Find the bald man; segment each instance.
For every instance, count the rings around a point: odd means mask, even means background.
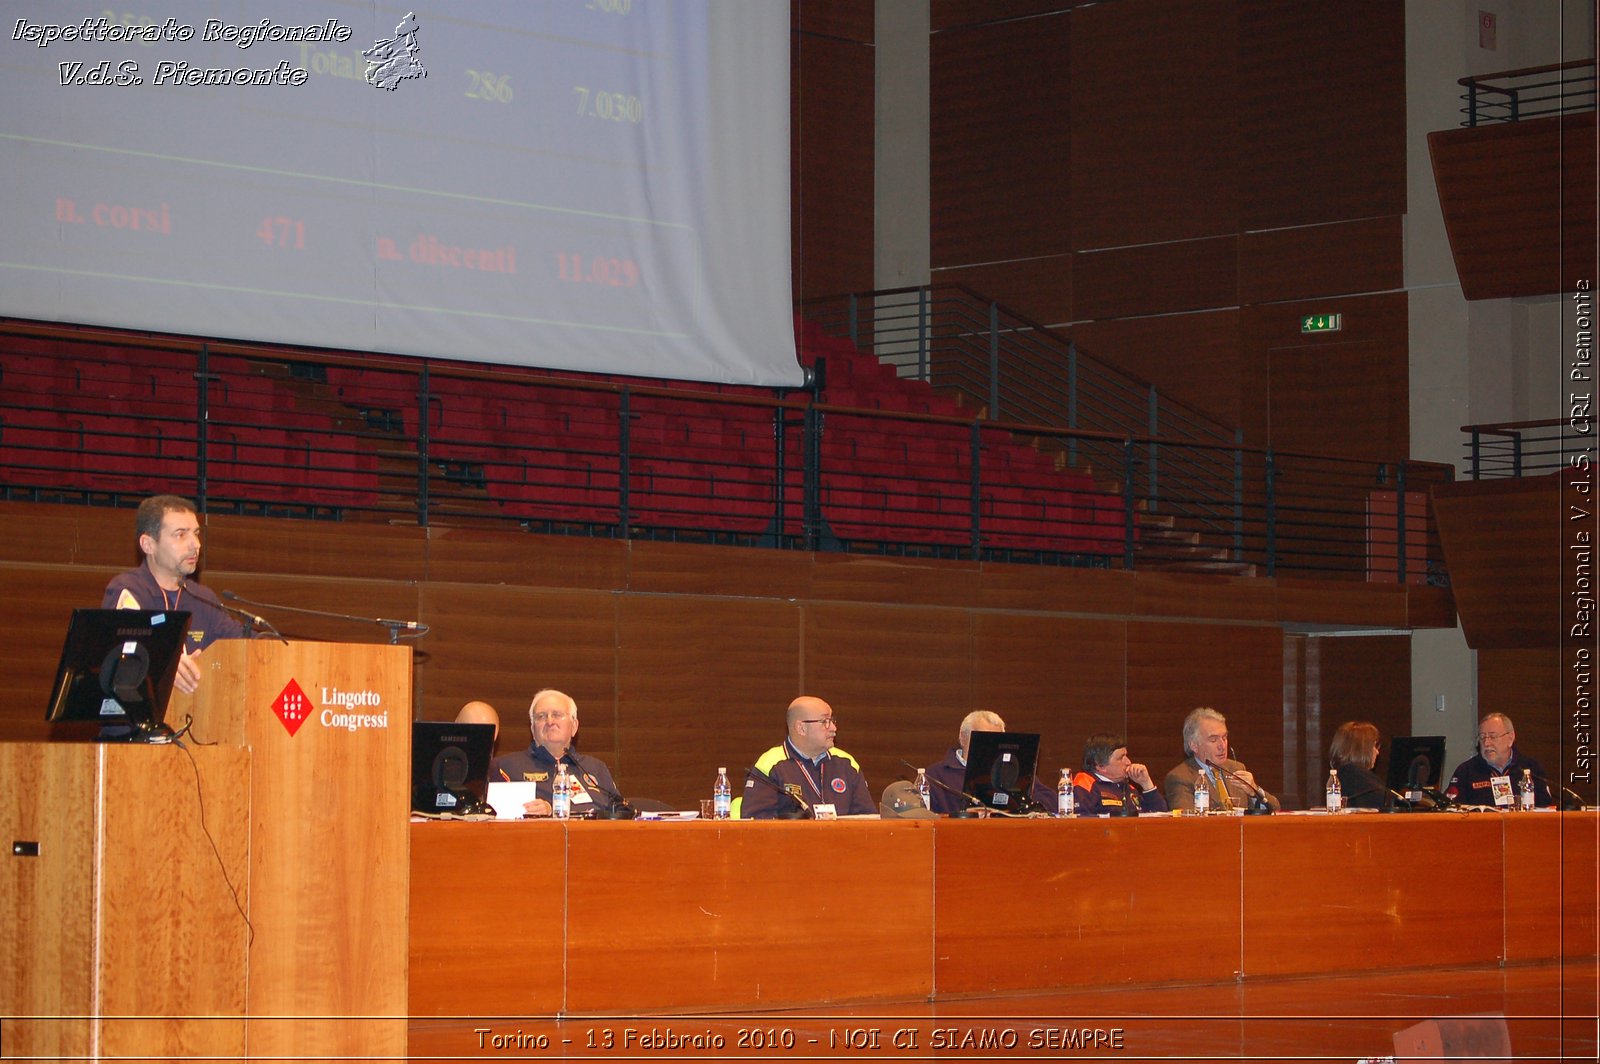
[[[870,814],[878,812],[865,779],[847,757],[832,747],[838,726],[832,707],[821,698],[802,696],[790,703],[786,713],[787,733],[782,747],[783,755],[768,771],[768,775],[785,789],[797,794],[809,807],[831,803],[838,816]],[[740,817],[746,819],[772,818],[779,812],[783,800],[772,788],[750,777],[745,783]]]
[[[498,713],[493,706],[486,702],[475,700],[464,704],[458,712],[455,722],[473,724],[490,724],[495,729],[491,752],[497,749],[500,724]]]

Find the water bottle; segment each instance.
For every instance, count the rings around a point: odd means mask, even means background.
[[[1071,770],[1063,767],[1058,785],[1058,806],[1057,817],[1072,817],[1075,812],[1075,797]]]
[[[1338,813],[1342,807],[1342,791],[1336,770],[1331,768],[1326,786],[1326,808],[1329,813]]]
[[[726,767],[719,767],[713,788],[713,817],[717,820],[729,819],[731,808],[731,790]]]
[[[1531,775],[1531,770],[1525,768],[1519,782],[1519,806],[1522,811],[1531,811],[1535,805],[1535,795],[1534,782]]]
[[[557,774],[552,784],[552,793],[551,802],[553,817],[564,820],[570,818],[571,802],[571,788],[566,763],[558,763]]]
[[[1209,773],[1202,771],[1197,776],[1194,788],[1194,810],[1197,815],[1205,815],[1210,811],[1212,795]]]
[[[930,786],[924,769],[918,768],[915,783],[915,788],[924,808],[931,809],[930,798]]]

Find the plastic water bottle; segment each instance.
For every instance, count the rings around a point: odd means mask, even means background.
[[[570,818],[571,802],[571,788],[566,763],[558,763],[557,774],[552,784],[552,793],[551,802],[553,817],[564,820]]]
[[[1342,807],[1342,790],[1336,771],[1331,768],[1326,786],[1326,808],[1329,813],[1338,813]]]
[[[1210,811],[1212,796],[1211,785],[1209,776],[1206,772],[1202,772],[1197,776],[1194,788],[1194,810],[1197,815],[1205,815]]]
[[[717,820],[730,819],[731,803],[731,789],[726,767],[719,767],[713,788],[713,817]]]
[[[1058,806],[1057,817],[1072,817],[1075,813],[1075,797],[1071,770],[1063,767],[1058,785]]]
[[[918,768],[915,783],[915,788],[924,807],[931,810],[930,797],[930,787],[925,770]]]
[[[1535,795],[1534,782],[1531,775],[1531,769],[1525,768],[1519,782],[1519,808],[1524,811],[1531,811],[1535,805]]]

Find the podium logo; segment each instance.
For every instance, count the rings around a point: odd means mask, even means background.
[[[311,702],[295,680],[291,679],[274,702],[272,708],[292,738],[309,716],[312,707]]]

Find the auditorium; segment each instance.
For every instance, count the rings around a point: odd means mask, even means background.
[[[1595,285],[1600,266],[1595,0],[495,0],[417,8],[286,0],[257,9],[139,1],[78,20],[45,0],[13,0],[1,32],[0,569],[14,606],[0,614],[0,761],[8,851],[0,878],[0,1059],[94,1061],[619,1059],[1595,1060],[1600,1049],[1600,785],[1594,773]],[[163,78],[161,71],[278,72],[271,77]]]

